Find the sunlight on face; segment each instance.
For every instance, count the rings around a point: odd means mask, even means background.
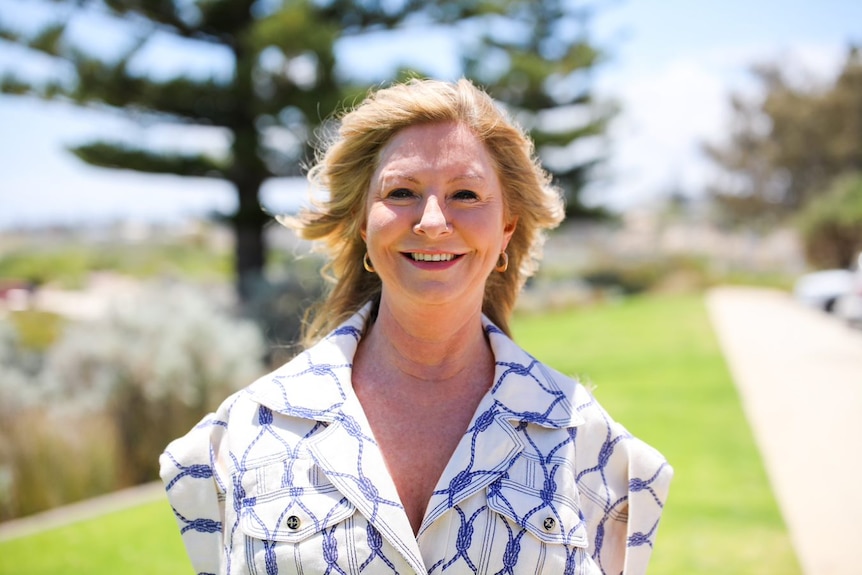
[[[412,126],[397,133],[381,152],[380,163],[372,178],[366,206],[367,214],[363,235],[370,258],[383,283],[383,297],[405,304],[457,304],[467,310],[481,310],[485,282],[514,231],[514,223],[505,223],[503,191],[492,160],[485,147],[467,127],[453,123]]]

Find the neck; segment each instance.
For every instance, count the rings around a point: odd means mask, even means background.
[[[397,370],[402,375],[415,380],[438,384],[456,379],[481,365],[488,365],[493,358],[482,327],[480,307],[469,314],[462,310],[423,308],[420,312],[415,309],[402,313],[388,305],[384,297],[381,301],[376,321],[371,325],[361,344],[367,357],[373,357],[380,368]]]

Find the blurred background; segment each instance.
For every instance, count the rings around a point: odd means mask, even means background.
[[[302,176],[316,145],[332,127],[332,116],[374,88],[405,77],[471,78],[489,91],[531,132],[542,160],[566,194],[568,221],[549,237],[542,271],[526,288],[518,313],[542,314],[657,294],[688,297],[720,283],[763,285],[790,291],[814,270],[840,271],[842,287],[816,285],[812,299],[829,309],[853,272],[862,242],[862,2],[827,0],[815,3],[649,0],[422,1],[406,0],[0,0],[0,510],[0,522],[157,478],[157,454],[223,398],[293,354],[303,311],[322,291],[319,256],[273,220],[274,215],[295,212],[312,195]]]

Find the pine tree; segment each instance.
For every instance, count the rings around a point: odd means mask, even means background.
[[[72,147],[71,152],[90,165],[143,172],[227,180],[235,190],[238,207],[228,218],[235,233],[235,261],[238,291],[242,299],[249,298],[262,273],[266,249],[263,230],[270,217],[260,208],[259,191],[262,183],[270,177],[295,174],[306,151],[307,133],[315,127],[319,113],[332,109],[339,95],[334,76],[333,44],[338,31],[334,24],[321,19],[308,1],[289,2],[268,10],[254,0],[122,0],[82,1],[57,1],[59,19],[29,38],[4,28],[3,37],[69,63],[74,72],[72,81],[51,80],[40,84],[9,76],[3,79],[2,92],[69,101],[78,105],[106,107],[147,125],[165,123],[214,127],[229,131],[231,147],[219,156],[151,149],[109,139],[95,141]],[[157,33],[224,49],[233,61],[233,74],[229,79],[181,77],[158,79],[133,71],[133,61]],[[70,41],[67,31],[76,18],[95,13],[128,33],[128,43],[116,57],[92,55]],[[278,148],[268,145],[267,138],[277,135],[293,144]]]
[[[413,26],[420,41],[424,26],[447,26],[453,31],[464,54],[463,73],[488,87],[491,94],[507,104],[534,136],[540,152],[566,192],[569,213],[584,213],[579,196],[595,158],[579,159],[571,144],[603,132],[609,115],[594,112],[589,91],[589,72],[599,60],[599,52],[586,41],[587,10],[562,0],[455,0],[383,2],[374,0],[51,0],[60,16],[35,34],[25,35],[0,24],[0,37],[70,64],[71,79],[54,78],[44,82],[8,75],[0,83],[2,93],[41,97],[108,109],[149,126],[164,123],[218,128],[230,134],[230,147],[221,154],[189,153],[133,145],[120,140],[103,139],[70,148],[83,162],[107,168],[225,180],[231,184],[237,196],[238,209],[227,217],[235,233],[235,260],[238,294],[248,302],[262,278],[266,255],[264,228],[271,217],[260,208],[260,186],[269,178],[300,174],[304,160],[310,160],[310,137],[343,101],[349,103],[365,90],[338,73],[335,46],[340,39],[401,26]],[[157,35],[220,48],[231,56],[233,72],[229,79],[182,76],[165,79],[136,70],[135,59]],[[116,55],[95,56],[73,42],[68,27],[78,16],[95,13],[127,34],[128,41]]]
[[[603,159],[600,153],[586,151],[601,139],[615,111],[610,106],[596,104],[591,93],[591,73],[602,60],[603,54],[588,40],[588,24],[593,12],[591,8],[562,0],[517,0],[507,3],[505,13],[489,17],[477,31],[475,48],[466,52],[465,67],[467,75],[478,79],[494,97],[506,104],[529,131],[546,168],[550,171],[565,194],[567,215],[571,217],[595,217],[603,214],[601,208],[588,207],[583,201],[582,192],[594,169]]]

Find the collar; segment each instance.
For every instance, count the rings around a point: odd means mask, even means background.
[[[401,505],[397,491],[351,384],[352,361],[371,311],[369,303],[320,342],[271,374],[260,379],[247,389],[252,399],[280,414],[328,423],[327,428],[307,439],[308,452],[332,483],[402,555],[416,573],[428,573],[419,545]],[[520,348],[483,316],[483,324],[496,361],[494,382],[478,406],[477,413],[444,470],[429,501],[420,534],[447,510],[500,477],[527,445],[518,430],[524,422],[557,429],[581,424],[584,420],[571,409],[577,383],[550,370]]]
[[[276,412],[296,417],[326,422],[339,420],[345,402],[354,397],[351,383],[352,361],[371,312],[371,304],[368,303],[318,343],[275,371],[257,380],[248,389],[252,399]],[[496,411],[502,419],[530,423],[550,428],[574,427],[582,423],[583,419],[573,408],[572,402],[577,384],[574,380],[547,367],[517,345],[483,314],[483,326],[489,340],[496,364],[494,380],[489,393],[497,407]]]

